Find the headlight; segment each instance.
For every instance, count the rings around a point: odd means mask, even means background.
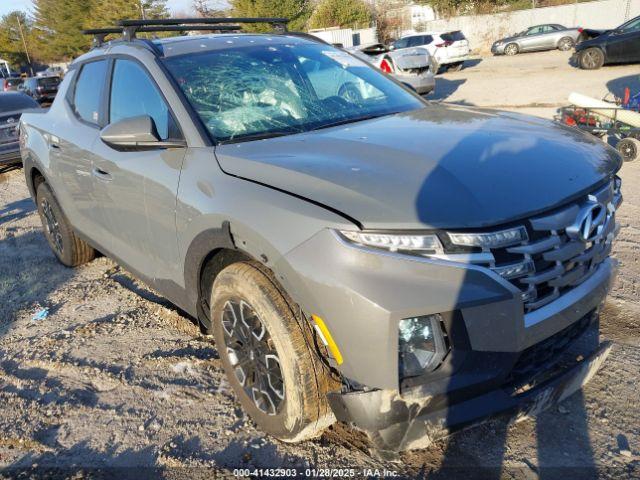
[[[441,243],[435,234],[420,235],[421,234],[399,234],[373,233],[353,231],[339,231],[343,236],[354,243],[366,246],[388,250],[393,252],[398,251],[409,251],[415,254],[443,254],[443,248]]]
[[[495,232],[483,233],[447,233],[451,242],[455,245],[472,247],[491,248],[499,248],[517,244],[528,240],[527,230],[522,226]]]
[[[435,369],[441,362],[446,352],[446,346],[440,324],[441,317],[437,314],[403,319],[399,323],[399,373],[401,378],[417,376]]]

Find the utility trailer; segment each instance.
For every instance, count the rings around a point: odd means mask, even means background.
[[[604,100],[599,100],[575,93],[572,93],[569,97],[570,106],[560,108],[556,120],[562,123],[582,130],[603,139],[612,137],[617,140],[615,146],[625,161],[630,161],[640,158],[640,112],[632,110],[616,103]]]

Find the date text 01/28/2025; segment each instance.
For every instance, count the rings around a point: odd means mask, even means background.
[[[330,468],[307,468],[303,470],[299,470],[295,468],[256,468],[254,469],[242,468],[233,470],[233,475],[237,477],[262,477],[289,478],[299,477],[304,478],[359,478],[364,477],[387,478],[398,477],[398,472],[393,470],[368,468],[363,469],[343,468],[338,468],[334,469]]]

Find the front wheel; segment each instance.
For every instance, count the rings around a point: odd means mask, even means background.
[[[249,415],[262,430],[283,441],[296,442],[315,437],[335,421],[326,398],[330,383],[330,378],[316,352],[310,348],[308,322],[296,313],[289,299],[280,290],[272,276],[260,266],[241,261],[226,268],[216,277],[213,285],[210,304],[215,340],[227,377],[240,403]]]
[[[628,137],[621,140],[617,143],[616,148],[621,155],[624,161],[631,161],[639,158],[640,152],[640,140],[632,137]]]
[[[46,182],[41,182],[37,189],[36,196],[36,201],[39,215],[42,223],[45,236],[52,250],[59,261],[66,266],[73,267],[89,262],[95,257],[96,252],[91,246],[77,236],[74,231],[53,194],[50,188]]]
[[[513,43],[512,43],[505,46],[504,53],[505,55],[510,56],[516,55],[519,51],[519,48],[517,44]]]
[[[594,48],[589,48],[580,52],[578,61],[581,68],[587,70],[591,70],[598,69],[602,67],[604,63],[604,53],[598,48],[592,47]]]

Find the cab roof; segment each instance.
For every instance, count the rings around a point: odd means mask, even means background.
[[[169,57],[198,52],[216,50],[254,45],[258,46],[263,45],[274,45],[312,43],[314,41],[294,34],[277,34],[230,33],[224,34],[193,35],[163,38],[151,41],[158,49],[163,57]],[[318,42],[322,41],[318,38]]]

